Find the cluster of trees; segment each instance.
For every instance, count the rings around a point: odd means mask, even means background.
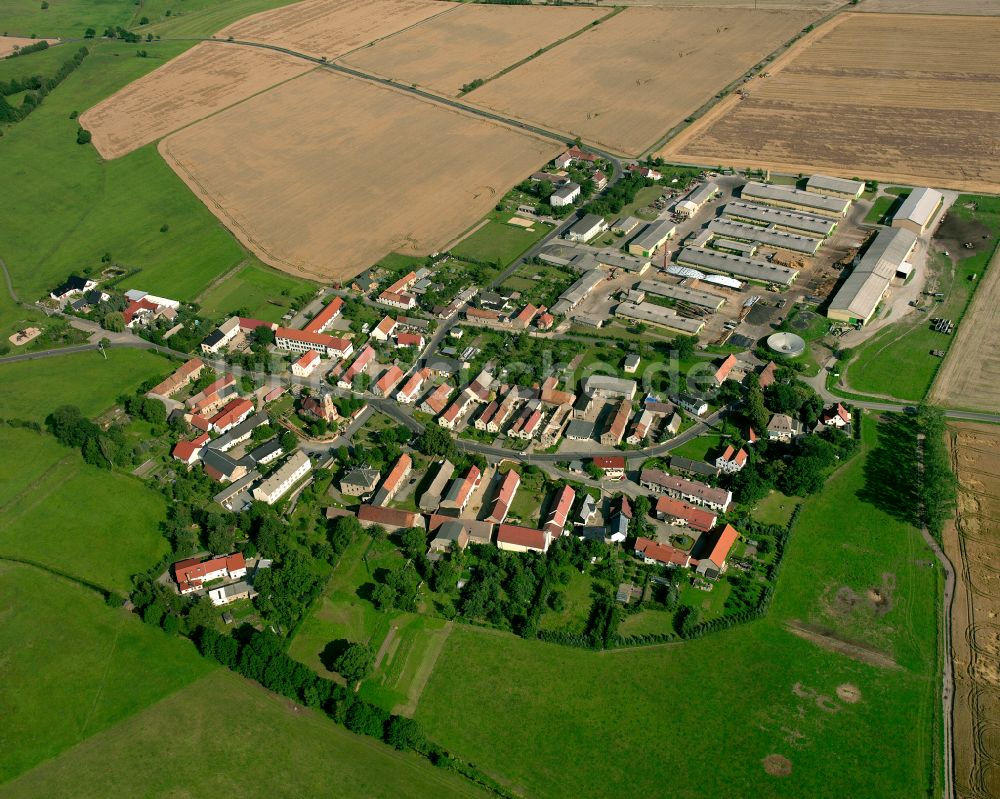
[[[142,39],[141,35],[130,31],[120,26],[113,27],[109,26],[104,30],[103,38],[118,39],[131,43],[139,43]]]
[[[583,213],[605,216],[619,213],[626,206],[634,201],[638,193],[642,188],[653,185],[653,181],[635,174],[628,174],[607,190],[600,196],[588,203],[583,209]]]
[[[136,451],[134,445],[128,441],[121,426],[114,425],[104,430],[83,415],[77,406],[64,405],[57,408],[46,417],[46,427],[63,445],[80,449],[85,462],[100,468],[127,467],[133,465],[136,459]]]
[[[52,77],[32,76],[0,83],[0,124],[18,122],[26,117],[40,105],[45,96],[50,92],[80,65],[89,53],[86,47],[81,47],[72,57],[61,65]],[[26,92],[19,107],[10,106],[5,97],[22,91]]]
[[[460,94],[464,95],[478,88],[484,84],[485,80],[481,78],[477,78],[467,83],[463,84],[460,90]]]
[[[47,40],[41,40],[36,43],[18,48],[5,57],[9,59],[44,50],[49,47]],[[47,7],[45,4],[43,7]]]
[[[923,510],[923,522],[931,533],[940,539],[944,524],[952,516],[957,500],[957,480],[951,469],[947,447],[945,442],[946,430],[944,417],[941,410],[924,404],[918,408],[916,419],[917,430],[923,434],[922,447],[923,474],[917,488]]]

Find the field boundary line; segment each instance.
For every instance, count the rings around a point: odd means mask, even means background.
[[[228,270],[214,279],[192,299],[193,303],[201,303],[205,295],[220,284],[234,275],[239,270],[250,265],[250,257],[245,257]]]
[[[460,92],[458,96],[463,97],[467,96],[479,88],[507,74],[554,49],[559,46],[595,28],[602,23],[628,10],[628,6],[615,6],[609,13],[604,15],[573,32],[544,46],[528,56],[502,69],[496,73],[484,79],[480,85],[468,92]]]
[[[447,14],[456,12],[466,4],[464,3],[457,3],[433,15],[418,21],[398,30],[384,35],[336,56],[326,63],[333,63],[353,54],[395,37],[400,34],[421,26],[425,23],[443,16]]]

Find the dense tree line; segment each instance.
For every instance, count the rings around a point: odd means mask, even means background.
[[[43,39],[33,44],[21,47],[15,50],[5,58],[10,59],[25,55],[44,50],[49,47],[48,41]]]
[[[61,65],[52,77],[29,76],[0,83],[0,124],[17,122],[27,117],[33,110],[39,106],[44,98],[83,62],[89,52],[86,47],[81,47],[72,57]],[[20,92],[25,92],[20,107],[15,107],[10,105],[4,98]]]
[[[651,179],[641,177],[637,174],[628,174],[608,189],[600,196],[591,201],[582,209],[585,214],[595,214],[603,216],[617,214],[627,205],[633,202],[641,189],[655,184]]]
[[[946,441],[947,433],[944,416],[940,409],[922,404],[917,410],[916,423],[918,431],[923,435],[922,446],[923,476],[918,485],[924,523],[932,534],[939,539],[946,521],[952,517],[957,502],[957,479],[952,471]]]

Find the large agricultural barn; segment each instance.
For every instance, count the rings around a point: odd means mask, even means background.
[[[943,197],[941,193],[933,189],[927,188],[915,188],[906,199],[895,214],[892,221],[892,227],[906,229],[918,235],[923,234],[931,225],[943,203]]]
[[[858,264],[830,302],[826,315],[832,319],[853,324],[866,324],[871,318],[887,291],[891,282],[916,246],[918,236],[910,230],[899,228],[880,230]]]

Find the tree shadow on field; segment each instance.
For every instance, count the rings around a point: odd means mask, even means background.
[[[915,419],[899,414],[885,415],[877,427],[878,442],[868,454],[864,466],[865,485],[857,493],[858,498],[873,505],[896,519],[915,525],[919,524],[919,508],[916,427]]]
[[[334,666],[339,656],[349,647],[351,642],[345,639],[335,639],[328,643],[320,654],[320,661],[328,671],[335,671]]]

